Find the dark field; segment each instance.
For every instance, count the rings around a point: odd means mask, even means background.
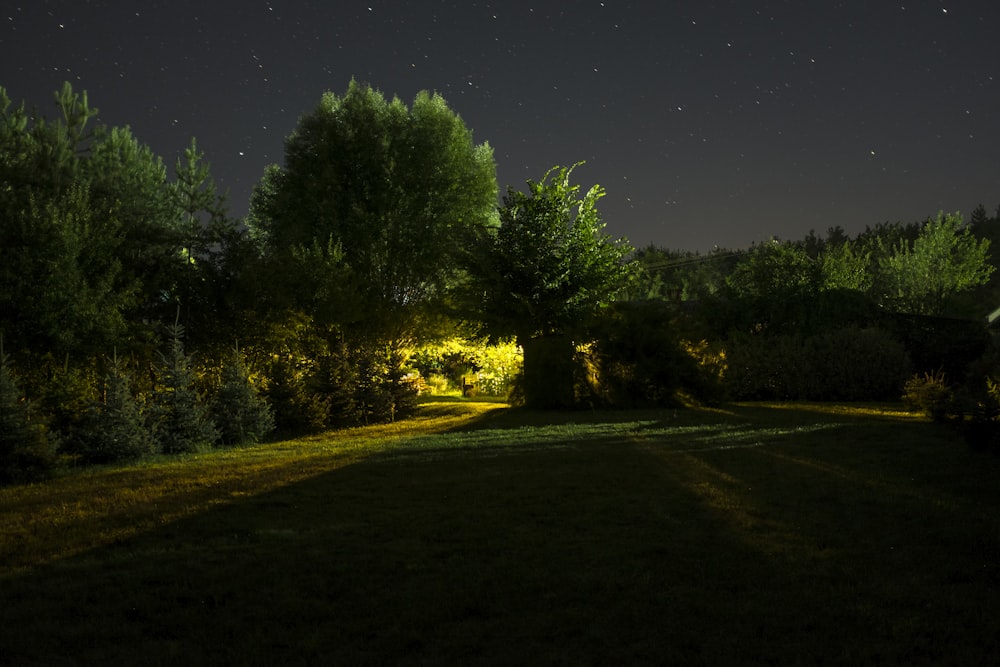
[[[711,411],[540,414],[510,410],[496,403],[427,403],[412,421],[126,468],[72,472],[41,484],[0,490],[0,664],[338,664],[851,664],[981,664],[1000,660],[1000,456],[970,449],[950,430],[889,409],[806,405],[739,405]]]

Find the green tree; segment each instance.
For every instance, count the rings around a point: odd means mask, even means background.
[[[902,239],[892,246],[891,252],[884,252],[879,263],[880,280],[878,286],[882,304],[897,311],[927,315],[938,315],[942,313],[949,299],[958,293],[986,283],[994,268],[989,262],[989,240],[978,240],[964,224],[960,214],[942,214],[926,222],[912,242]]]
[[[55,453],[54,442],[43,423],[33,418],[28,403],[13,378],[10,366],[10,357],[4,351],[0,337],[0,483],[34,478],[48,469],[54,461]]]
[[[574,338],[582,333],[582,325],[626,288],[635,266],[625,259],[632,249],[625,239],[613,240],[603,232],[605,225],[596,206],[605,191],[597,184],[581,196],[579,186],[569,183],[574,166],[551,168],[539,182],[528,181],[528,193],[509,189],[500,212],[500,226],[485,238],[485,250],[479,265],[479,294],[482,298],[481,316],[489,331],[496,337],[514,336],[524,352],[523,383],[525,403],[538,407],[560,407],[573,403],[572,381]]]
[[[128,345],[134,348],[151,340],[152,324],[163,319],[204,284],[199,275],[208,263],[195,261],[194,252],[205,252],[214,239],[204,230],[217,228],[203,223],[222,219],[221,206],[193,143],[177,170],[177,183],[169,183],[164,163],[126,129],[92,124],[96,109],[90,108],[86,92],[77,93],[66,83],[54,98],[60,114],[53,120],[25,112],[23,104],[13,108],[4,90],[0,89],[0,241],[0,327],[21,341],[29,341],[37,356],[51,355],[52,359],[96,357],[99,350]]]
[[[170,344],[167,354],[161,354],[162,362],[158,375],[158,385],[153,397],[152,426],[161,451],[170,454],[201,451],[214,443],[219,435],[209,415],[208,406],[204,404],[195,388],[195,379],[190,356],[185,354],[183,343],[184,327],[177,322],[167,328]]]
[[[132,461],[153,453],[156,449],[156,443],[147,425],[139,403],[132,391],[128,368],[116,352],[110,361],[101,394],[101,398],[88,414],[81,438],[81,456],[84,461],[92,463],[124,462]]]
[[[313,112],[306,115],[286,142],[284,167],[269,167],[252,197],[248,224],[264,255],[271,257],[279,270],[287,270],[286,260],[298,257],[295,266],[310,258],[328,263],[339,255],[343,259],[335,284],[295,281],[296,302],[308,304],[307,313],[334,319],[351,339],[382,342],[399,347],[420,335],[429,314],[446,305],[449,292],[461,279],[465,253],[476,233],[494,221],[496,197],[495,165],[489,144],[474,145],[470,131],[439,95],[421,91],[408,109],[397,97],[389,101],[379,91],[352,81],[343,97],[327,92]]]
[[[727,279],[728,287],[739,297],[758,299],[781,299],[813,292],[818,288],[820,274],[816,262],[811,259],[804,249],[795,244],[775,240],[753,246],[740,260]]]
[[[251,384],[248,371],[238,347],[236,347],[231,360],[223,367],[222,382],[211,406],[211,416],[219,431],[219,439],[222,444],[238,446],[257,443],[275,429],[274,415],[267,403]]]
[[[871,290],[875,278],[872,266],[873,262],[871,251],[859,247],[859,245],[849,240],[845,240],[839,244],[827,244],[819,256],[819,260],[822,277],[822,288],[829,290],[834,289],[855,291],[867,293]]]

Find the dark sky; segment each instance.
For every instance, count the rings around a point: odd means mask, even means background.
[[[118,2],[74,0],[6,0],[0,12],[0,83],[12,98],[52,115],[52,94],[65,79],[87,92],[105,124],[128,126],[170,164],[195,135],[237,215],[244,215],[250,191],[267,164],[282,161],[283,139],[326,90],[343,93],[352,77],[409,102],[420,89],[437,90],[473,131],[475,140],[493,145],[501,190],[541,177],[554,164],[588,163],[573,173],[584,188],[598,182],[609,191],[602,207],[609,234],[628,237],[634,244],[698,250],[743,246],[775,236],[794,240],[838,224],[853,234],[882,221],[919,221],[942,210],[969,212],[982,202],[992,214],[1000,203],[1000,1],[920,0],[627,2],[623,1],[506,2],[229,0]]]

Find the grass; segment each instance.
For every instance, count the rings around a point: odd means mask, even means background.
[[[950,430],[880,406],[749,404],[714,410],[548,414],[524,412],[485,402],[440,401],[425,405],[413,421],[122,468],[75,471],[38,485],[0,489],[0,664],[617,664],[894,663],[983,664],[1000,656],[1000,458],[968,449]]]

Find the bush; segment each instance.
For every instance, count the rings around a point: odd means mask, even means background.
[[[725,384],[732,396],[740,400],[797,400],[844,401],[883,400],[897,397],[911,368],[908,356],[902,345],[886,332],[876,328],[850,327],[808,337],[789,335],[750,335],[732,339],[727,350],[727,366]]]
[[[807,385],[802,391],[806,399],[827,401],[855,401],[896,399],[912,368],[908,354],[900,342],[883,330],[876,328],[862,328],[850,327],[814,336],[807,340],[806,352],[810,360],[810,374],[806,377]]]
[[[936,421],[943,421],[949,413],[953,405],[953,391],[948,385],[943,372],[939,371],[933,374],[927,373],[921,376],[915,376],[905,383],[903,397],[904,405],[908,410],[921,412]]]
[[[706,343],[693,344],[681,338],[673,323],[673,313],[667,304],[660,302],[615,304],[591,331],[595,341],[578,352],[578,400],[587,403],[620,407],[648,407],[673,405],[679,403],[681,394],[688,394],[701,401],[711,403],[723,397],[718,372],[724,359]]]

